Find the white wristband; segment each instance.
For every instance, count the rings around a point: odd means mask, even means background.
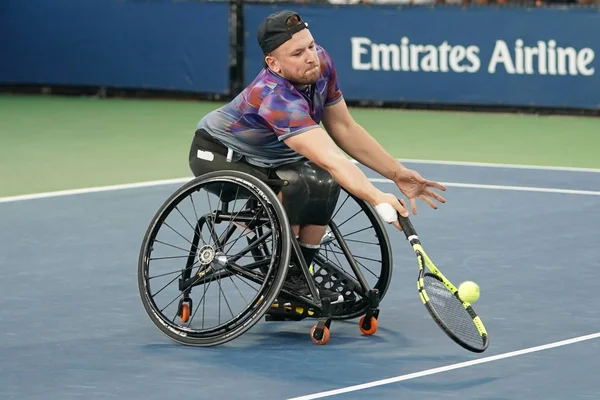
[[[382,203],[375,206],[376,210],[385,222],[389,223],[397,221],[397,212],[393,207],[393,206],[388,203]]]

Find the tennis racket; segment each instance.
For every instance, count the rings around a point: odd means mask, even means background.
[[[462,347],[472,352],[481,353],[485,351],[489,344],[488,334],[480,318],[469,303],[461,300],[458,295],[458,289],[444,276],[427,255],[411,222],[408,217],[403,217],[398,213],[399,222],[407,239],[415,252],[418,261],[419,271],[417,285],[421,300],[438,326],[453,340]],[[429,272],[424,271],[426,266]]]

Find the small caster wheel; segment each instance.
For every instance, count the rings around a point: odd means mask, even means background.
[[[318,335],[318,330],[317,332],[318,325],[314,325],[310,332],[311,339],[315,344],[319,345],[323,345],[327,343],[330,337],[330,333],[328,328],[327,326],[323,326],[321,335]],[[318,336],[322,336],[319,339]]]
[[[190,313],[191,313],[189,304],[183,303],[180,307],[179,313],[181,321],[184,323],[186,323],[189,321],[190,317]]]
[[[377,330],[378,326],[377,320],[375,317],[371,317],[370,322],[370,326],[366,327],[364,326],[365,324],[365,317],[367,316],[363,316],[360,320],[359,325],[360,331],[365,335],[370,335],[374,334]]]

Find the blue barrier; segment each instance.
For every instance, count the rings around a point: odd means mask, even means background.
[[[53,0],[2,0],[0,22],[0,84],[24,84],[102,86],[121,88],[174,90],[225,94],[229,93],[229,49],[228,4],[159,0],[147,1],[125,0]]]
[[[348,100],[469,105],[537,106],[594,109],[600,108],[600,82],[597,53],[600,49],[600,11],[592,9],[557,9],[425,7],[301,5],[281,4],[246,4],[244,8],[245,36],[244,83],[248,83],[261,68],[262,58],[255,36],[258,24],[268,14],[280,8],[295,8],[307,19],[314,36],[333,56],[344,95]],[[43,0],[2,0],[0,19],[0,84],[20,84],[117,87],[122,88],[171,90],[200,93],[230,94],[230,37],[229,8],[227,2],[155,0],[59,0],[50,2]]]
[[[308,23],[315,40],[326,48],[333,57],[342,89],[347,99],[358,101],[377,101],[466,105],[537,106],[596,109],[600,107],[600,64],[596,56],[600,50],[600,12],[592,9],[536,9],[480,7],[470,8],[446,7],[413,7],[399,8],[390,6],[270,5],[252,4],[245,7],[246,49],[245,83],[252,80],[261,67],[262,55],[256,41],[256,28],[264,17],[277,9],[290,8],[299,12]]]

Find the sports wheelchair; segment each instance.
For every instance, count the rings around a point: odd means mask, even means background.
[[[309,334],[314,344],[323,345],[329,340],[331,321],[360,318],[359,329],[365,336],[376,332],[380,302],[386,294],[392,275],[392,252],[385,225],[373,207],[342,189],[333,217],[321,242],[321,248],[311,266],[306,265],[284,209],[276,194],[288,182],[284,180],[262,180],[243,172],[224,170],[196,177],[177,189],[159,208],[146,231],[140,251],[138,266],[138,288],[144,308],[151,320],[161,332],[177,343],[194,346],[215,346],[231,341],[249,330],[264,317],[266,321],[300,321],[310,317],[316,321]],[[306,296],[288,289],[284,285],[292,253],[296,254],[312,295]],[[333,304],[317,295],[318,286],[342,293],[345,302]]]

